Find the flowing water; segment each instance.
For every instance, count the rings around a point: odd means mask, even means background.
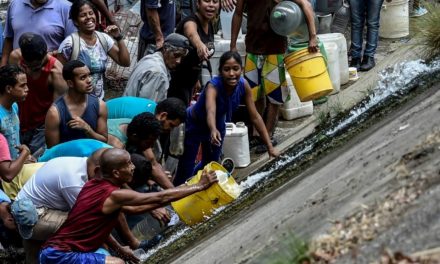
[[[360,105],[349,112],[348,116],[335,126],[324,132],[325,137],[331,137],[344,130],[349,126],[359,122],[366,118],[365,114],[376,106],[385,102],[392,96],[401,96],[413,87],[409,85],[417,78],[421,76],[428,76],[435,72],[440,71],[440,58],[427,65],[424,61],[420,60],[405,62],[398,64],[393,67],[388,68],[381,72],[378,84],[373,90],[371,94]],[[266,170],[258,172],[250,176],[240,184],[243,190],[249,189],[272,175],[273,172],[287,166],[294,166],[296,160],[300,159],[305,154],[315,149],[317,143],[312,143],[307,145],[302,149],[292,155],[291,151],[286,151],[286,154],[282,155],[271,167]]]
[[[271,179],[281,171],[285,169],[294,167],[308,154],[319,148],[323,147],[322,138],[332,138],[367,119],[372,112],[376,111],[379,106],[387,104],[390,98],[403,96],[419,84],[423,84],[424,80],[429,80],[430,76],[440,72],[440,58],[428,64],[421,60],[404,62],[388,68],[379,73],[380,78],[376,87],[371,90],[371,94],[337,123],[331,126],[323,132],[313,134],[302,142],[292,147],[268,166],[257,172],[247,177],[247,179],[241,182],[240,186],[243,191],[242,194],[233,204],[237,204],[246,199],[254,191],[265,184],[268,179]],[[146,260],[160,249],[165,247],[181,237],[191,233],[191,228],[186,227],[179,230],[155,249],[148,252],[142,259]],[[211,217],[221,214],[227,207],[227,206],[216,209]]]

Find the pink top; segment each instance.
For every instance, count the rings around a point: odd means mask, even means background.
[[[0,134],[0,162],[7,161],[11,161],[11,158],[8,143],[6,139],[3,135],[4,134]]]

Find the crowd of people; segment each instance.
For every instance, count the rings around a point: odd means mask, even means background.
[[[0,71],[0,173],[3,188],[0,192],[1,242],[3,247],[14,246],[25,248],[26,263],[93,263],[137,261],[132,251],[138,249],[148,250],[163,238],[158,234],[143,241],[134,236],[132,231],[146,215],[166,226],[171,218],[170,202],[207,188],[217,180],[213,171],[204,171],[198,184],[190,186],[183,184],[198,169],[211,161],[219,161],[225,130],[225,125],[242,100],[246,102],[253,121],[268,147],[271,156],[277,156],[261,118],[255,108],[248,83],[241,77],[242,61],[237,52],[229,52],[222,57],[219,70],[220,74],[202,94],[199,103],[188,108],[201,71],[200,62],[209,59],[213,52],[214,35],[212,22],[218,13],[221,4],[215,0],[199,0],[197,11],[182,20],[176,29],[173,1],[142,1],[142,17],[145,23],[140,32],[139,60],[132,73],[123,97],[104,101],[106,88],[105,71],[109,57],[120,66],[130,66],[130,58],[120,30],[103,1],[14,0],[9,4],[5,26],[3,53]],[[169,134],[172,129],[183,129],[182,123],[187,123],[185,149],[178,163],[177,173],[171,173],[162,166],[169,153]],[[203,158],[195,169],[195,155],[202,145]]]
[[[207,188],[217,181],[214,171],[204,171],[198,184],[189,186],[184,183],[211,161],[220,161],[226,130],[226,122],[230,122],[240,105],[245,105],[251,125],[255,127],[260,153],[267,152],[271,158],[279,156],[274,135],[280,106],[285,102],[288,93],[283,59],[287,48],[287,37],[278,35],[269,27],[269,13],[279,1],[215,0],[180,1],[181,13],[176,17],[176,3],[172,0],[140,0],[143,25],[140,30],[137,61],[122,96],[104,101],[106,88],[105,73],[109,58],[121,66],[129,67],[131,58],[118,25],[104,0],[12,0],[7,11],[0,71],[0,175],[2,182],[0,193],[0,241],[3,247],[14,246],[26,248],[26,263],[119,263],[139,261],[132,251],[140,248],[146,251],[162,240],[160,233],[141,241],[131,232],[146,215],[166,225],[171,218],[169,203]],[[382,0],[372,1],[352,1],[352,24],[351,65],[361,70],[374,68],[374,54],[377,46],[379,10]],[[219,58],[218,74],[205,85],[200,82],[202,63],[209,60],[215,51],[213,23],[221,8],[234,12],[232,23],[230,49]],[[312,53],[319,50],[312,3],[307,0],[292,0],[303,9],[309,31],[308,51]],[[247,13],[246,58],[243,62],[236,47],[244,9]],[[170,131],[184,129],[183,150],[178,158],[171,151]],[[362,51],[364,21],[368,27],[366,48]],[[166,159],[178,159],[177,165],[164,167]],[[193,96],[199,92],[198,101],[191,103]]]

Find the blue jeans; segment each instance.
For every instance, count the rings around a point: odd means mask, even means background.
[[[191,0],[180,0],[179,3],[180,1],[181,18],[182,20],[187,17],[193,14],[194,12],[193,5],[193,1]]]
[[[352,58],[360,58],[362,55],[363,34],[363,30],[365,23],[367,27],[366,46],[363,55],[365,56],[374,57],[377,46],[379,34],[379,24],[380,12],[383,0],[349,0],[350,4],[351,16],[351,45],[350,49]]]

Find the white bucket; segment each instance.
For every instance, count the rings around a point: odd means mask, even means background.
[[[226,134],[224,139],[223,148],[223,152],[224,156],[232,159],[235,163],[235,167],[247,167],[250,163],[249,143],[248,136],[248,130],[246,126],[243,122],[237,122],[237,124],[231,123],[226,123]]]
[[[220,20],[222,29],[223,39],[230,40],[231,38],[231,29],[232,19],[235,9],[234,10],[229,12],[221,10],[220,15]],[[238,38],[240,38],[242,34],[241,30],[241,26],[240,28]]]
[[[284,120],[291,120],[314,114],[313,113],[313,105],[312,101],[301,102],[293,85],[290,75],[286,72],[286,79],[289,89],[290,96],[290,100],[285,102],[280,109],[280,112]]]
[[[340,80],[340,84],[345,84],[349,82],[348,60],[347,51],[347,43],[345,38],[343,34],[339,33],[330,33],[326,34],[318,34],[318,39],[323,43],[336,43],[337,46],[339,50],[338,52],[339,54],[339,68]]]
[[[409,7],[408,0],[392,0],[388,2],[385,0],[381,8],[380,19],[379,36],[383,38],[400,38],[405,37],[409,35]]]
[[[323,43],[327,56],[327,67],[332,84],[333,88],[333,92],[330,94],[334,94],[339,93],[341,84],[340,81],[340,77],[339,56],[339,50],[337,45],[338,44],[329,42],[330,43]]]

